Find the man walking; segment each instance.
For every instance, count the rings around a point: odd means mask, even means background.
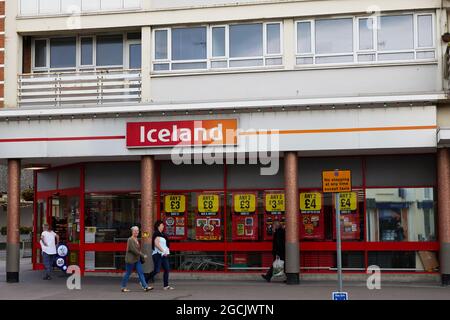
[[[279,221],[274,221],[273,225],[274,235],[273,233],[272,248],[273,260],[275,260],[277,256],[282,260],[284,261],[285,259],[285,230],[284,228]],[[260,275],[268,282],[270,282],[273,275],[273,265],[272,265],[266,274]]]
[[[42,251],[43,261],[45,267],[43,279],[46,280],[51,280],[51,274],[55,257],[57,252],[56,251],[56,244],[59,243],[59,236],[53,231],[51,229],[48,224],[43,224],[43,230],[41,237],[40,243]]]

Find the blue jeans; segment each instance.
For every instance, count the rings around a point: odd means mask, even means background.
[[[44,278],[46,277],[50,277],[53,267],[55,256],[56,255],[50,255],[44,252],[42,253],[43,259],[43,263],[45,268],[44,271]]]
[[[152,255],[153,260],[154,264],[154,270],[151,272],[150,277],[151,281],[153,281],[155,276],[160,272],[161,265],[163,267],[164,271],[163,279],[164,285],[166,288],[169,284],[169,271],[170,269],[169,260],[167,256],[162,256],[161,254],[157,253]]]
[[[141,262],[137,261],[136,263],[130,264],[126,263],[126,272],[122,280],[121,287],[122,288],[126,288],[129,278],[134,269],[136,269],[141,285],[143,288],[147,288],[148,286],[145,280]]]

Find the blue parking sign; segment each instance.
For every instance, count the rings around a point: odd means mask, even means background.
[[[343,300],[348,300],[348,293],[346,292],[333,292],[332,295],[332,300],[336,301]]]

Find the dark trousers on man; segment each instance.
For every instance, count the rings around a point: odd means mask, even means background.
[[[163,267],[164,271],[163,280],[164,284],[164,288],[165,287],[169,286],[169,271],[170,267],[169,260],[167,256],[162,256],[161,254],[157,253],[152,255],[154,266],[154,270],[150,273],[149,278],[149,282],[154,282],[154,278],[160,271],[161,266]]]
[[[44,252],[42,253],[43,257],[43,263],[45,268],[44,270],[44,274],[43,278],[46,279],[50,278],[53,267],[55,256],[56,255],[51,255]]]

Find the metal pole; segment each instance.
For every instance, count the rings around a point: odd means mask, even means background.
[[[340,193],[335,193],[335,200],[336,222],[336,230],[337,252],[337,264],[338,274],[339,292],[342,292],[343,288],[342,279],[342,268],[341,247],[341,230],[340,209]]]

